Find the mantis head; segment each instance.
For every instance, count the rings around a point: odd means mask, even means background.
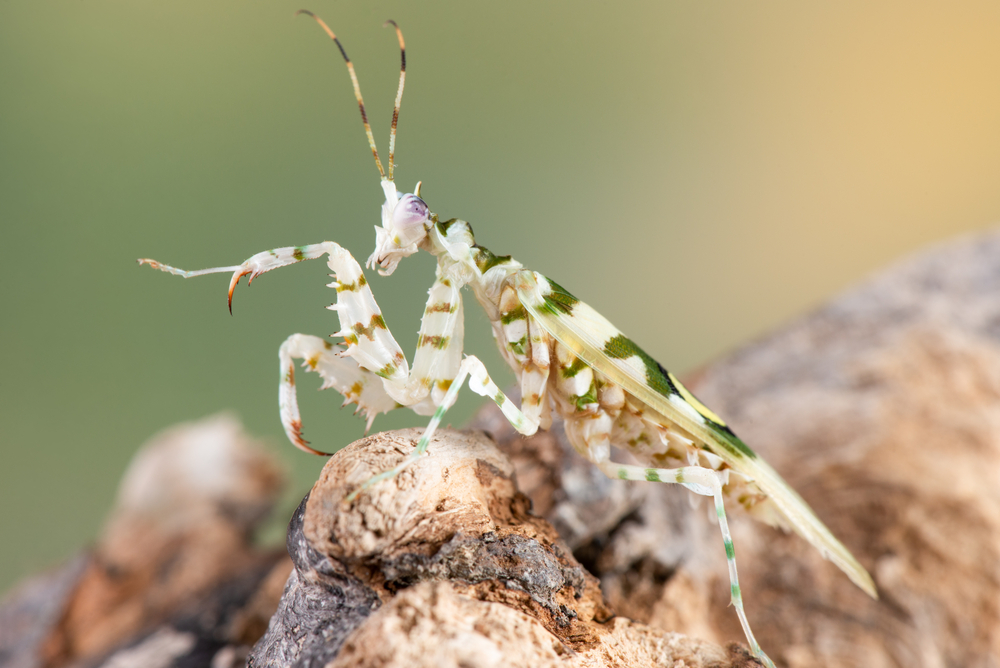
[[[385,193],[386,200],[382,207],[382,227],[376,226],[376,248],[365,265],[369,267],[378,266],[380,275],[387,276],[392,274],[401,259],[417,252],[420,245],[426,237],[433,222],[428,206],[419,196],[420,182],[416,186],[415,193],[399,195],[392,181],[382,180],[381,184]]]

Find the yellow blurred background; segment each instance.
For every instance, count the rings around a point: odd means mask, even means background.
[[[381,23],[394,17],[406,32],[409,68],[396,153],[401,189],[423,179],[425,199],[438,215],[471,220],[480,242],[554,278],[609,317],[670,369],[689,370],[799,315],[881,266],[925,244],[1000,221],[1000,3],[718,2],[308,2],[339,34],[358,69],[377,140],[384,153],[398,68],[395,38]],[[277,346],[293,331],[326,335],[338,329],[323,264],[316,262],[276,272],[238,289],[230,318],[222,275],[186,281],[136,266],[135,258],[148,256],[189,269],[234,264],[263,249],[335,239],[363,260],[371,252],[382,196],[345,70],[334,47],[311,20],[291,16],[304,0],[194,2],[6,0],[0,8],[0,588],[65,557],[96,534],[129,458],[143,439],[171,424],[231,407],[287,461],[294,481],[279,525],[318,474],[324,460],[299,453],[284,441],[277,415]],[[390,327],[409,354],[434,266],[428,257],[413,257],[390,279],[369,276]],[[301,391],[307,438],[328,451],[360,437],[364,425],[310,377]],[[471,299],[467,305],[467,350],[481,355],[507,383],[484,318]],[[421,424],[425,419],[402,412],[376,421],[376,430]],[[460,425],[479,403],[467,395],[448,417]]]

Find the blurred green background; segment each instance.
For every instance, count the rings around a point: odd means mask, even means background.
[[[379,144],[384,153],[399,60],[394,37],[381,23],[394,17],[405,30],[410,65],[397,150],[401,188],[423,179],[425,199],[440,216],[470,219],[481,242],[551,276],[607,315],[668,367],[683,372],[768,331],[914,248],[1000,220],[1000,4],[981,3],[620,2],[308,2],[339,34],[357,66]],[[310,20],[291,16],[304,0],[112,1],[7,0],[0,4],[0,401],[0,587],[63,558],[95,536],[131,454],[151,434],[173,423],[231,407],[288,462],[295,484],[282,511],[286,516],[324,464],[285,443],[277,416],[277,347],[290,332],[327,334],[337,329],[323,263],[310,263],[268,275],[237,291],[232,318],[225,308],[225,276],[186,281],[136,266],[134,258],[147,256],[190,269],[236,263],[263,249],[335,239],[363,260],[371,252],[382,196],[343,65],[332,44]],[[408,259],[391,279],[369,276],[389,324],[409,354],[434,267],[428,256]],[[319,448],[334,449],[362,435],[363,426],[310,376],[301,390],[307,437]],[[485,318],[469,300],[466,347],[500,369]],[[375,423],[381,429],[425,423],[401,412]],[[449,418],[461,424],[479,403],[467,395]]]

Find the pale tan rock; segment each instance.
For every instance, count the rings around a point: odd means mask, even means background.
[[[304,532],[314,548],[337,560],[381,559],[389,560],[401,554],[415,552],[430,554],[458,531],[474,535],[496,530],[516,512],[509,507],[516,491],[512,478],[513,470],[509,461],[482,435],[450,431],[444,432],[432,441],[430,454],[412,463],[394,478],[380,483],[363,493],[350,505],[343,499],[359,485],[376,474],[392,467],[411,451],[423,430],[409,429],[378,434],[340,450],[326,465],[312,491],[306,508]]]
[[[608,622],[594,644],[574,651],[549,632],[535,618],[498,603],[473,599],[462,595],[447,582],[424,582],[402,592],[375,613],[346,640],[338,656],[325,668],[547,668],[702,668],[739,665],[730,654],[717,645],[692,639],[678,634],[664,633],[619,617]]]
[[[461,668],[467,666],[482,668],[517,668],[535,666],[542,668],[558,665],[560,657],[570,652],[561,642],[532,617],[502,604],[477,600],[459,594],[446,582],[423,582],[400,593],[376,612],[346,640],[336,659],[327,664],[327,668]]]
[[[500,602],[540,619],[544,626],[571,645],[589,642],[594,632],[592,622],[610,617],[595,580],[571,556],[550,524],[528,512],[528,499],[516,489],[512,465],[483,434],[443,430],[431,444],[428,455],[418,460],[393,479],[378,484],[349,504],[343,500],[355,487],[377,473],[396,465],[416,444],[423,430],[411,429],[372,436],[342,449],[330,460],[310,494],[304,516],[303,533],[312,548],[339,564],[386,600],[401,588],[422,580],[452,580],[468,596]]]

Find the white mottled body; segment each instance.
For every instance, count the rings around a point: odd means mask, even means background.
[[[876,595],[872,578],[812,512],[806,503],[762,460],[673,376],[594,310],[550,280],[506,256],[499,257],[476,243],[470,225],[462,220],[439,221],[419,196],[419,184],[412,194],[399,194],[391,177],[395,129],[405,71],[405,55],[390,144],[389,174],[381,179],[384,198],[374,251],[367,263],[389,276],[402,259],[423,249],[437,258],[436,278],[429,293],[411,366],[387,326],[360,265],[347,250],[332,241],[260,252],[239,265],[190,272],[145,259],[139,262],[185,277],[232,271],[229,297],[244,274],[251,278],[279,267],[326,256],[337,301],[329,307],[339,315],[341,345],[311,335],[293,334],[280,346],[280,418],[290,440],[301,449],[321,455],[304,441],[295,388],[295,360],[323,378],[323,388],[333,387],[366,416],[369,426],[377,415],[402,406],[432,418],[412,458],[423,455],[442,417],[466,380],[473,391],[494,400],[519,433],[529,435],[550,425],[553,410],[564,419],[566,434],[574,448],[610,477],[677,483],[713,499],[727,554],[732,600],[753,653],[768,665],[773,665],[755,641],[743,609],[734,554],[723,505],[723,496],[736,500],[756,518],[798,532],[872,596]],[[500,352],[517,377],[522,397],[520,407],[502,393],[476,356],[463,356],[463,288],[468,288],[489,317]],[[352,64],[341,47],[349,69],[377,165],[382,172]],[[613,463],[612,445],[631,452],[644,466]],[[373,478],[347,498],[398,472],[407,462]],[[337,37],[317,18],[338,45]]]

